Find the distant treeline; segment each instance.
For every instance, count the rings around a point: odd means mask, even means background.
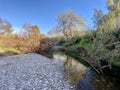
[[[17,32],[16,34],[12,28],[12,25],[6,20],[0,18],[0,47],[3,48],[13,48],[23,51],[21,52],[26,52],[35,51],[36,49],[40,47],[40,40],[46,37],[44,34],[41,34],[39,28],[38,29],[37,25],[32,25],[27,23],[23,25],[23,26],[22,30],[17,31]]]

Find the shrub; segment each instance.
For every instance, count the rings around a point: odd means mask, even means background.
[[[92,36],[89,34],[87,34],[83,36],[81,40],[81,44],[88,43],[90,43],[92,40]]]
[[[81,38],[78,36],[71,38],[70,40],[66,41],[65,46],[70,46],[81,42]]]
[[[120,29],[114,32],[113,31],[113,35],[118,39],[116,40],[120,41]]]

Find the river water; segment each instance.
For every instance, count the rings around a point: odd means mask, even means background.
[[[57,60],[61,60],[63,63],[64,70],[63,74],[67,76],[71,82],[72,85],[76,87],[77,90],[120,90],[120,87],[118,86],[119,84],[120,83],[115,81],[117,80],[113,77],[109,76],[106,77],[105,75],[99,75],[89,67],[83,64],[84,63],[77,62],[79,61],[61,51],[58,49],[56,49],[52,50],[54,49],[50,50],[50,51],[43,54],[44,55],[50,58],[54,61]],[[118,81],[120,81],[119,79]]]

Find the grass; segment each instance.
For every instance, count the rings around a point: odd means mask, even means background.
[[[19,54],[22,53],[18,50],[13,48],[4,48],[0,47],[0,56],[5,56],[12,55]]]

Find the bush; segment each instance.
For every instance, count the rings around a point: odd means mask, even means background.
[[[83,36],[81,40],[81,44],[88,43],[90,43],[92,40],[92,36],[89,34],[87,34]]]
[[[120,29],[114,32],[113,31],[113,35],[118,39],[116,40],[120,41]]]
[[[71,38],[70,40],[66,41],[65,46],[70,46],[81,42],[81,38],[78,36]]]

